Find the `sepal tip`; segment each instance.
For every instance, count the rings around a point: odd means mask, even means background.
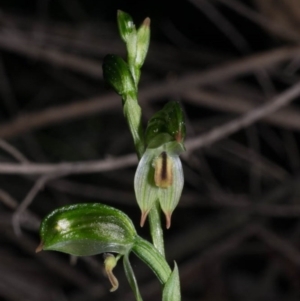
[[[149,211],[144,211],[143,213],[142,211],[141,217],[140,226],[143,227],[148,215]]]
[[[172,213],[168,212],[169,213],[165,213],[166,223],[166,229],[169,229],[171,226],[171,219]]]

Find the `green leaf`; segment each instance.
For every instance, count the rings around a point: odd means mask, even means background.
[[[132,250],[154,273],[162,284],[165,284],[168,280],[171,274],[171,270],[166,260],[159,252],[154,246],[145,240],[138,236],[137,236],[136,240],[132,249]]]
[[[175,262],[175,266],[173,271],[167,282],[164,287],[163,292],[163,296],[162,300],[165,301],[179,301],[181,300],[180,285],[179,273],[178,270],[177,265]]]
[[[149,120],[145,136],[146,142],[148,147],[152,148],[156,148],[164,143],[171,141],[177,141],[178,143],[182,143],[185,137],[186,133],[184,115],[180,106],[178,102],[169,102]]]
[[[116,55],[106,55],[103,62],[103,74],[104,78],[112,87],[117,93],[121,95],[124,100],[130,95],[136,97],[136,90],[133,78],[128,66],[126,62],[120,57]]]
[[[123,258],[123,262],[125,274],[130,285],[132,289],[134,294],[137,301],[142,301],[142,299],[136,279],[131,265],[129,259],[129,254],[125,254]]]
[[[40,233],[42,244],[38,250],[53,250],[62,252],[77,256],[86,256],[109,252],[114,252],[124,254],[130,251],[137,235],[134,226],[128,216],[119,210],[113,208],[99,203],[93,204],[79,204],[66,206],[55,210],[47,216],[42,222],[40,229]]]

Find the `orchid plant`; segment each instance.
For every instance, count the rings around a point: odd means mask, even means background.
[[[133,291],[136,300],[142,300],[137,281],[129,260],[129,255],[132,251],[151,269],[162,284],[162,301],[181,301],[179,274],[176,262],[172,269],[166,261],[164,248],[163,233],[160,216],[161,211],[165,214],[166,222],[166,228],[170,228],[172,214],[178,203],[182,192],[184,180],[182,167],[179,155],[184,151],[185,125],[183,113],[180,106],[177,102],[171,102],[167,104],[149,120],[145,132],[142,125],[142,111],[137,98],[141,69],[147,54],[150,38],[150,19],[146,18],[139,28],[136,27],[130,15],[119,10],[117,17],[120,36],[126,45],[128,56],[126,61],[115,55],[108,55],[104,58],[103,69],[104,78],[121,97],[125,117],[128,123],[133,139],[139,161],[134,180],[134,186],[137,203],[141,211],[141,218],[140,225],[143,226],[148,216],[152,240],[152,244],[138,235],[133,223],[129,217],[119,210],[100,203],[76,204],[62,207],[55,210],[43,219],[40,229],[41,242],[36,251],[51,250],[62,252],[76,256],[89,256],[103,253],[105,270],[112,286],[111,291],[115,291],[118,287],[118,280],[112,272],[118,261],[122,258],[126,276]]]

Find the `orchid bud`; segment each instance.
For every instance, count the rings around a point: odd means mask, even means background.
[[[136,90],[133,78],[128,66],[126,62],[120,57],[116,55],[108,55],[104,57],[103,66],[103,75],[105,79],[112,87],[117,93],[121,95],[124,100],[130,95],[136,95]]]
[[[122,38],[126,45],[128,56],[128,63],[131,69],[133,66],[135,61],[137,48],[137,34],[135,25],[131,16],[128,14],[120,10],[118,10],[117,17],[118,22],[119,32]]]
[[[127,13],[120,10],[118,10],[117,13],[117,19],[119,31],[121,37],[124,42],[127,43],[133,35],[136,35],[136,30],[135,25],[131,16]]]
[[[184,117],[183,112],[178,102],[169,102],[158,112],[152,117],[148,123],[145,136],[147,146],[152,148],[153,147],[157,147],[167,142],[176,140],[179,143],[183,142],[186,132]]]
[[[143,22],[139,28],[137,32],[137,46],[135,64],[136,67],[141,68],[145,60],[148,51],[150,40],[150,18],[146,18]]]

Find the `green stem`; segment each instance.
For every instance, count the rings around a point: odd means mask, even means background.
[[[137,99],[132,96],[127,98],[123,100],[124,105],[123,106],[124,114],[129,126],[134,142],[137,153],[139,159],[141,158],[144,152],[145,147],[143,135],[143,130],[141,121],[142,117],[141,109],[138,103]],[[150,231],[152,239],[154,245],[158,250],[162,256],[165,256],[164,245],[163,232],[161,224],[161,217],[160,215],[161,211],[158,200],[149,213],[149,219]]]
[[[142,114],[141,109],[136,98],[130,96],[128,97],[127,95],[127,99],[123,99],[123,107],[124,115],[128,123],[134,142],[138,158],[142,158],[141,157],[144,152],[144,140],[143,135],[142,118]]]
[[[163,232],[161,224],[161,214],[160,216],[161,211],[160,206],[158,200],[157,200],[152,208],[149,213],[149,219],[150,231],[153,243],[153,244],[163,257],[165,257],[164,240],[163,236]]]
[[[169,278],[172,272],[168,264],[165,259],[157,249],[150,243],[138,236],[132,250],[141,260],[149,266],[162,284],[165,284]]]

